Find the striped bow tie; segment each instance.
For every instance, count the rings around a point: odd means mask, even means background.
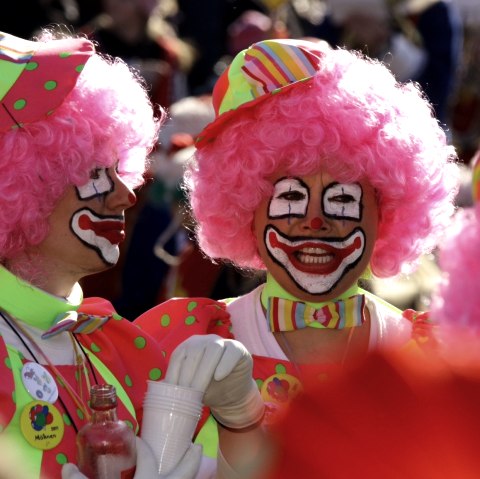
[[[113,314],[101,315],[90,314],[74,311],[68,311],[68,312],[60,314],[57,318],[52,327],[51,327],[42,334],[42,339],[47,339],[65,331],[69,331],[75,333],[90,334],[105,324],[108,320],[112,318]]]
[[[364,313],[365,297],[362,293],[345,299],[329,302],[319,308],[315,308],[303,302],[275,297],[269,297],[267,307],[267,320],[268,326],[271,332],[290,331],[307,327],[339,329],[362,325],[365,320]]]

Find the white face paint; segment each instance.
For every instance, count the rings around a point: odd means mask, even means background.
[[[325,188],[323,195],[323,206],[324,214],[329,217],[341,219],[360,220],[362,212],[361,208],[362,202],[362,189],[360,185],[356,183],[342,184],[344,183],[332,183]]]
[[[356,265],[362,256],[365,248],[365,237],[363,231],[359,228],[354,229],[351,234],[342,239],[332,239],[328,238],[318,239],[310,237],[291,239],[283,235],[274,227],[270,225],[265,229],[265,244],[268,252],[273,259],[286,270],[288,274],[300,289],[314,295],[327,293],[333,289],[347,271]]]
[[[107,170],[104,168],[98,168],[93,171],[90,179],[83,185],[77,187],[78,196],[82,200],[87,200],[97,196],[101,196],[113,190],[113,182],[110,177]]]
[[[268,216],[271,218],[300,217],[304,217],[307,210],[309,199],[309,192],[307,186],[297,178],[282,178],[274,184],[274,191],[269,205]]]
[[[255,211],[253,227],[259,254],[268,272],[284,290],[300,300],[317,302],[336,298],[356,282],[367,267],[373,253],[378,231],[378,209],[375,189],[367,179],[361,178],[353,183],[340,183],[337,178],[325,171],[304,175],[291,176],[289,171],[281,170],[269,178],[272,184],[273,195],[261,201]]]
[[[83,208],[74,213],[71,220],[71,229],[83,243],[97,251],[100,256],[108,265],[112,265],[116,264],[119,258],[119,244],[124,240],[125,236],[124,228],[125,228],[123,217],[109,216],[100,216],[88,208]]]

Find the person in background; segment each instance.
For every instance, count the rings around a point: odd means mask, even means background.
[[[176,99],[183,97],[186,93],[184,86],[186,65],[188,56],[186,44],[176,34],[166,21],[158,14],[159,2],[155,0],[101,0],[102,11],[88,22],[76,30],[97,43],[97,50],[101,53],[121,58],[131,67],[137,70],[145,81],[150,99],[154,107],[168,108]],[[82,280],[82,287],[87,294],[99,294],[113,302],[121,299],[123,286],[122,282],[128,273],[124,271],[124,260],[127,256],[123,254],[128,248],[129,242],[122,244],[120,260],[114,268]],[[149,201],[147,187],[137,191],[138,203],[127,212],[128,223],[127,228],[128,238],[132,237],[131,233],[136,227],[137,221],[142,222],[145,217],[140,217],[144,203]],[[125,312],[129,315],[137,305],[135,304]],[[161,267],[158,274],[162,274]],[[150,27],[155,23],[155,28]]]
[[[189,0],[174,0],[178,7],[178,14],[174,20],[178,35],[192,46],[195,52],[192,68],[188,71],[187,80],[188,95],[197,95],[210,94],[215,80],[215,65],[228,51],[228,27],[247,10],[256,10],[264,12],[265,8],[256,0],[231,0],[227,1],[207,0],[200,2],[193,2]]]
[[[301,389],[302,376],[313,369],[316,376],[326,380],[346,365],[360,361],[367,352],[379,348],[394,348],[416,343],[418,330],[426,326],[420,335],[428,340],[428,325],[410,322],[417,316],[402,312],[359,287],[359,281],[368,274],[387,277],[414,266],[418,257],[434,248],[452,213],[458,173],[454,153],[428,102],[415,84],[399,84],[385,66],[358,53],[328,47],[327,43],[285,39],[260,41],[238,54],[218,81],[212,95],[217,118],[198,135],[195,157],[187,169],[186,183],[200,248],[214,261],[232,263],[239,268],[266,272],[266,281],[246,295],[226,300],[233,337],[243,343],[254,357],[253,374],[269,412],[282,407]],[[144,314],[142,320],[157,318],[157,336],[183,337],[189,334],[180,316],[188,317],[185,300],[173,299]],[[158,317],[175,312],[177,320],[159,325]],[[234,450],[221,450],[225,463],[236,460]],[[218,424],[220,438],[230,433]]]
[[[451,113],[452,137],[460,160],[468,166],[480,143],[480,3],[474,0],[454,0],[454,3],[460,11],[464,27],[462,61],[457,86],[451,107]]]
[[[349,0],[333,0],[327,2],[327,13],[323,21],[314,31],[314,35],[327,41],[331,44],[362,51],[369,56],[386,63],[399,81],[417,81],[425,92],[435,111],[436,116],[448,131],[450,124],[449,108],[457,82],[458,70],[461,62],[463,34],[463,24],[456,5],[452,2],[441,0],[362,0],[358,2]]]
[[[176,282],[172,275],[182,261],[180,256],[190,242],[187,230],[183,225],[185,219],[185,196],[180,187],[185,163],[192,153],[195,137],[214,116],[209,96],[204,97],[187,97],[176,102],[168,108],[168,116],[159,134],[158,144],[153,154],[149,170],[152,180],[146,184],[143,195],[146,200],[141,204],[124,258],[121,293],[114,301],[117,310],[124,316],[132,320],[161,301],[172,296],[182,296],[181,291],[170,283]],[[190,294],[187,296],[210,296],[207,294]],[[211,262],[204,262],[209,266]]]
[[[28,38],[39,33],[44,28],[48,26],[57,29],[64,29],[65,32],[70,32],[75,29],[79,29],[97,15],[101,9],[100,0],[20,0],[11,3],[7,9],[2,14],[0,21],[0,31],[7,31],[14,35],[24,38]]]
[[[163,115],[157,119],[141,78],[119,58],[105,57],[95,51],[94,44],[85,38],[59,37],[45,30],[35,42],[0,32],[0,169],[0,348],[3,360],[0,372],[0,421],[2,437],[15,451],[29,478],[83,478],[76,467],[75,441],[77,432],[89,419],[88,399],[91,384],[109,383],[115,387],[118,395],[118,417],[129,423],[137,435],[137,460],[136,479],[157,477],[158,466],[151,450],[140,437],[143,400],[148,380],[164,379],[168,370],[162,343],[118,314],[108,301],[97,297],[85,298],[78,282],[81,278],[113,267],[119,259],[119,246],[125,237],[125,211],[137,202],[133,188],[141,184]],[[182,357],[169,363],[176,375],[168,367],[169,381],[174,383],[183,377],[181,364],[193,356],[202,367],[195,377],[202,380],[206,406],[225,421],[237,413],[236,425],[251,419],[234,406],[245,399],[241,394],[227,401],[222,387],[230,389],[233,385],[228,379],[235,370],[235,384],[251,390],[251,357],[239,343],[208,336],[200,352],[184,344]],[[195,445],[188,450],[171,477],[189,479],[197,475],[202,449]],[[190,304],[191,317],[220,323],[228,317],[223,309],[210,300]],[[256,414],[262,413],[263,404],[257,392]],[[219,380],[210,388],[214,375]]]
[[[186,94],[186,89],[181,85],[185,82],[184,75],[188,62],[189,55],[187,46],[177,35],[173,28],[165,21],[160,24],[156,12],[159,4],[158,0],[101,0],[102,11],[89,22],[82,26],[79,30],[93,40],[98,43],[98,50],[104,53],[121,58],[128,64],[138,70],[147,83],[150,97],[154,105],[159,104],[166,108]],[[152,29],[149,22],[155,23],[156,28]]]
[[[455,351],[469,351],[471,357],[478,360],[478,337],[480,330],[479,320],[480,314],[479,287],[480,287],[477,249],[479,236],[480,220],[480,148],[471,160],[472,196],[472,204],[459,209],[452,225],[442,242],[439,249],[439,263],[442,273],[442,279],[433,297],[431,315],[443,330],[442,339],[444,344]],[[464,357],[459,356],[461,362],[469,360],[469,354]]]

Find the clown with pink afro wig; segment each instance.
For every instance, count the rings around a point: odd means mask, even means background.
[[[447,234],[440,243],[439,252],[439,262],[442,272],[442,278],[432,302],[431,314],[433,318],[439,325],[442,339],[449,353],[450,357],[462,361],[466,359],[474,359],[478,362],[478,340],[480,333],[480,303],[479,299],[480,289],[479,273],[480,269],[480,259],[478,253],[478,243],[480,236],[480,149],[472,158],[473,198],[473,206],[464,208],[458,211]]]
[[[266,271],[266,282],[245,296],[228,301],[234,337],[244,343],[257,360],[256,381],[263,381],[262,394],[267,401],[279,400],[278,383],[287,395],[296,389],[300,368],[313,365],[325,368],[358,359],[367,351],[382,346],[400,346],[410,341],[415,329],[402,312],[358,286],[358,280],[367,272],[383,279],[414,268],[420,256],[433,250],[453,214],[458,175],[455,152],[434,115],[434,110],[415,83],[399,84],[385,66],[356,52],[330,48],[326,43],[297,40],[265,40],[239,53],[217,82],[212,95],[217,118],[198,136],[196,154],[188,169],[185,181],[200,247],[212,260],[229,262],[241,268]],[[279,363],[285,376],[273,383]]]
[[[117,417],[139,431],[139,419],[148,379],[160,377],[166,366],[163,348],[148,333],[116,313],[109,302],[101,298],[85,298],[78,282],[81,278],[114,266],[119,258],[119,245],[125,238],[125,211],[136,203],[134,188],[142,183],[148,156],[157,140],[159,124],[142,81],[122,60],[104,57],[96,53],[93,43],[84,38],[57,37],[47,31],[36,41],[25,40],[0,31],[0,357],[0,426],[18,454],[18,470],[11,477],[80,479],[94,476],[76,450],[77,432],[91,420],[88,402],[90,385],[108,382],[118,393]],[[144,440],[133,435],[125,445],[125,454],[105,466],[114,477],[158,477],[157,460]],[[201,449],[191,448],[180,462],[180,478],[193,479],[199,466]],[[143,360],[137,361],[140,349]]]
[[[362,470],[362,477],[383,478],[398,474],[412,478],[475,477],[480,467],[478,451],[469,445],[478,443],[478,402],[480,398],[480,357],[478,348],[480,333],[480,287],[478,246],[480,235],[480,149],[471,160],[473,206],[465,206],[457,212],[447,233],[439,243],[438,253],[442,279],[433,297],[430,315],[437,325],[437,338],[441,338],[442,347],[432,351],[426,356],[407,348],[400,351],[381,351],[367,356],[365,361],[346,371],[329,387],[313,378],[306,381],[304,389],[293,402],[286,415],[275,427],[273,432],[275,452],[274,466],[269,475],[265,472],[260,476],[268,479],[298,477],[299,470],[307,477],[345,478],[354,476]],[[324,452],[330,461],[318,461],[315,456],[318,436],[328,437]],[[359,442],[354,439],[367,421],[369,426]],[[401,454],[395,444],[401,444]],[[346,454],[350,460],[342,461]],[[435,460],[424,460],[436,456]]]
[[[148,155],[155,142],[158,128],[145,89],[125,63],[120,60],[109,60],[93,53],[93,48],[85,40],[83,48],[84,54],[89,60],[85,65],[67,101],[60,103],[52,115],[44,112],[40,122],[37,117],[17,118],[15,109],[2,108],[2,123],[0,131],[0,203],[0,262],[4,262],[25,250],[27,246],[40,244],[49,231],[48,218],[68,186],[84,184],[89,178],[90,172],[96,168],[107,168],[118,163],[118,168],[126,184],[134,188],[142,183]],[[9,95],[13,95],[14,88],[20,88],[20,83],[10,90]],[[49,36],[46,32],[42,41],[48,41]],[[40,90],[31,94],[42,95]]]
[[[267,407],[264,423],[275,417],[274,411],[288,403],[300,390],[305,372],[326,380],[345,365],[355,363],[377,348],[396,348],[424,342],[431,329],[357,285],[360,278],[367,272],[386,278],[413,267],[419,256],[432,250],[453,214],[458,175],[454,152],[433,113],[432,107],[415,84],[399,84],[384,65],[348,51],[331,48],[323,42],[284,39],[260,41],[237,54],[215,85],[212,96],[216,117],[197,137],[195,154],[184,177],[200,247],[212,260],[229,262],[243,269],[266,271],[266,281],[242,296],[225,300],[230,322],[227,334],[243,343],[253,357],[253,378]],[[191,317],[189,310],[199,299],[175,298],[147,312],[143,319],[155,317],[159,335],[209,334],[217,324],[202,325]],[[250,454],[233,447],[221,450],[218,463],[227,470]],[[217,419],[220,440],[232,435]],[[255,440],[244,440],[250,451],[255,448]],[[178,311],[183,307],[184,318],[180,321]],[[257,410],[245,399],[247,409]],[[211,430],[202,437],[213,437]]]
[[[255,105],[247,105],[219,116],[215,141],[202,140],[198,145],[197,162],[190,170],[187,185],[190,191],[192,209],[198,223],[197,234],[202,249],[212,258],[229,260],[241,267],[265,269],[252,230],[254,212],[261,200],[272,193],[271,175],[282,168],[287,173],[311,174],[324,169],[343,182],[366,178],[376,190],[380,212],[378,234],[371,260],[371,271],[379,277],[393,276],[414,263],[421,254],[431,251],[453,212],[452,202],[458,173],[452,161],[455,155],[427,102],[415,84],[399,84],[384,66],[344,50],[333,50],[320,43],[311,46],[319,57],[318,70],[312,78],[272,95]],[[228,124],[222,118],[230,113]]]

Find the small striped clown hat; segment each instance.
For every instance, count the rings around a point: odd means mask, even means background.
[[[476,154],[472,160],[472,194],[474,203],[480,205],[480,149]]]
[[[288,91],[290,87],[301,82],[310,81],[320,69],[321,59],[328,46],[325,42],[314,43],[309,41],[286,39],[277,39],[258,42],[238,54],[227,69],[220,76],[213,90],[212,100],[216,116],[215,120],[204,128],[197,139],[196,147],[200,148],[213,141],[223,125],[241,109],[250,108],[276,94]]]
[[[85,38],[70,38],[58,39],[45,42],[35,42],[22,39],[0,31],[0,132],[5,132],[18,127],[44,119],[60,106],[76,84],[78,77],[86,62],[94,54],[94,44]]]

